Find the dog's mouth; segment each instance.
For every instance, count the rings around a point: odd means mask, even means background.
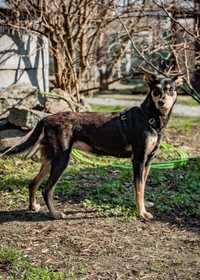
[[[157,109],[162,113],[168,113],[171,108],[172,108],[173,104],[173,102],[170,102],[166,103],[162,101],[158,101],[156,105]]]
[[[172,96],[162,99],[155,100],[156,105],[155,103],[157,109],[161,112],[164,113],[168,113],[171,109],[173,106],[176,100],[176,97],[175,96]]]

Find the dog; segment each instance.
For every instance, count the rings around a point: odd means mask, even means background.
[[[27,138],[15,146],[7,150],[7,155],[12,155],[22,153],[29,150],[33,154],[40,148],[42,163],[41,168],[38,174],[29,184],[29,209],[33,211],[39,211],[40,206],[36,201],[36,193],[37,189],[47,175],[49,175],[46,185],[42,193],[51,216],[56,219],[60,219],[65,218],[65,214],[56,210],[53,203],[53,193],[55,185],[58,180],[67,166],[70,158],[70,154],[73,147],[91,153],[104,156],[113,156],[123,158],[130,158],[133,164],[135,200],[137,209],[140,217],[146,220],[153,218],[152,214],[146,211],[144,200],[144,194],[146,181],[150,170],[151,163],[159,147],[163,130],[167,124],[177,97],[176,88],[176,77],[158,79],[155,75],[151,74],[147,78],[147,82],[150,90],[145,99],[139,107],[133,107],[122,112],[118,113],[103,113],[87,112],[83,113],[71,112],[62,112],[46,117],[39,122]]]

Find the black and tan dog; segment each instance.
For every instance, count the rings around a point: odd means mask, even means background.
[[[7,151],[8,155],[21,153],[30,150],[32,154],[39,148],[41,149],[42,159],[42,164],[40,172],[31,182],[29,186],[30,198],[30,210],[37,211],[41,208],[36,202],[35,194],[38,187],[48,173],[49,175],[46,185],[43,192],[43,196],[51,215],[57,219],[65,217],[64,213],[56,211],[53,204],[53,190],[56,183],[67,166],[70,158],[70,154],[73,147],[99,155],[109,155],[119,157],[131,158],[133,165],[136,205],[140,216],[146,219],[152,218],[152,215],[146,211],[144,201],[144,193],[146,181],[149,171],[151,162],[159,145],[162,132],[168,121],[177,96],[176,91],[175,79],[165,78],[158,81],[154,75],[150,75],[148,82],[150,91],[146,98],[140,107],[134,107],[120,113],[94,113],[90,112],[86,113],[62,112],[46,117],[40,121],[27,139],[14,147]]]

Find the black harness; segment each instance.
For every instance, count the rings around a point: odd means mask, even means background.
[[[128,130],[129,132],[128,119],[128,115],[129,111],[123,111],[125,112],[121,112],[119,117],[120,119],[120,124],[119,126],[120,132],[125,142],[128,144],[130,143],[129,135]],[[153,129],[154,129],[159,135],[163,126],[163,124],[160,116],[155,117],[153,116],[148,117],[145,113],[141,107],[139,107],[140,111],[141,112],[149,127]],[[137,109],[139,108],[137,107],[136,107]]]
[[[130,142],[129,143],[129,138],[128,135],[130,134],[127,133],[129,128],[128,125],[128,120],[127,122],[128,118],[127,113],[129,112],[125,111],[123,112],[121,112],[119,117],[120,121],[119,127],[120,133],[123,139],[127,146]]]
[[[150,116],[148,117],[143,110],[141,106],[140,109],[143,115],[146,120],[146,121],[150,127],[154,129],[159,134],[161,131],[163,127],[163,125],[162,118],[159,116]]]

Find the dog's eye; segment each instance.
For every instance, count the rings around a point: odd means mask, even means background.
[[[173,96],[174,92],[174,88],[172,87],[170,87],[169,91],[169,95],[172,96]]]
[[[158,97],[160,94],[159,90],[155,89],[153,92],[153,95],[156,97]]]

